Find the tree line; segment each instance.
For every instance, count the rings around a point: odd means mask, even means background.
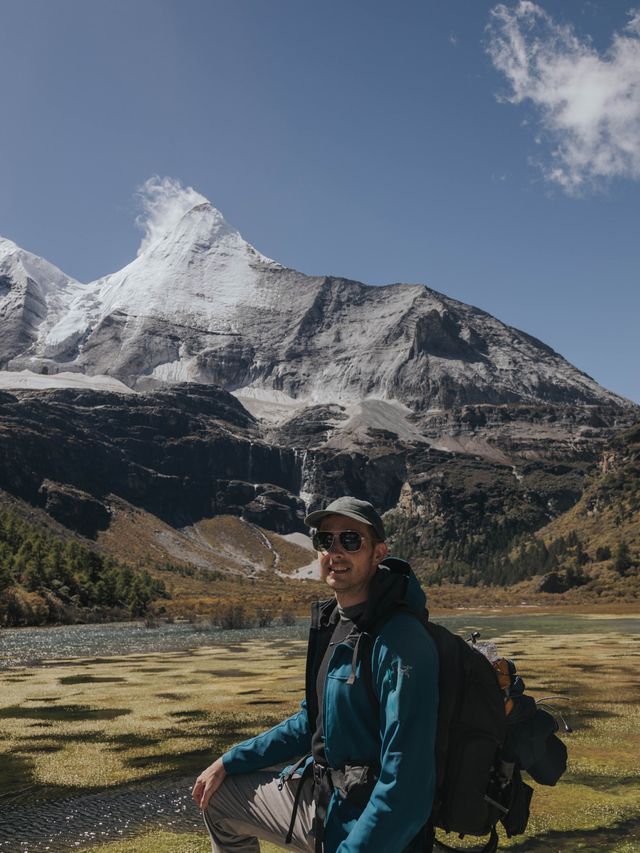
[[[72,612],[92,610],[119,611],[124,615],[137,616],[144,614],[153,600],[160,597],[168,597],[164,583],[154,578],[145,570],[137,570],[99,553],[74,540],[64,540],[45,529],[37,527],[7,510],[0,512],[0,624],[10,625],[31,624],[55,620],[68,621]]]
[[[493,586],[510,586],[533,577],[554,573],[560,574],[566,589],[586,584],[590,579],[584,568],[588,563],[609,561],[612,568],[622,577],[638,571],[640,565],[640,555],[634,554],[628,542],[622,537],[613,550],[608,546],[598,546],[593,554],[588,552],[577,532],[573,531],[546,544],[543,540],[529,534],[514,535],[507,525],[487,529],[473,536],[469,535],[438,543],[435,566],[427,575],[426,579],[430,584],[456,583],[468,586],[488,585]],[[410,528],[404,527],[393,539],[394,553],[407,559],[420,555],[419,546],[412,540]]]

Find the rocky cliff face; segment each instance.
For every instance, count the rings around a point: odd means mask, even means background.
[[[114,495],[144,509],[175,526],[183,526],[201,518],[226,513],[250,516],[253,521],[282,532],[301,529],[302,502],[295,497],[299,489],[299,468],[294,451],[270,446],[261,441],[254,420],[231,395],[212,387],[186,386],[144,395],[122,395],[89,391],[65,391],[3,393],[0,399],[0,488],[46,509],[55,519],[88,536],[109,525],[109,498]]]
[[[425,436],[429,427],[413,414],[394,431],[393,410],[377,404],[363,421],[338,405],[309,407],[280,426],[264,427],[230,394],[216,387],[190,384],[144,393],[124,394],[73,389],[0,393],[0,488],[42,508],[63,525],[90,538],[111,527],[113,510],[124,501],[179,529],[216,515],[230,514],[280,533],[302,531],[306,506],[317,506],[346,492],[372,501],[385,513],[394,550],[431,570],[444,560],[465,577],[510,548],[514,538],[538,529],[576,503],[605,438],[615,427],[612,413],[567,409],[562,419],[557,407],[522,411],[474,407],[451,411],[446,424],[430,425],[438,439]]]

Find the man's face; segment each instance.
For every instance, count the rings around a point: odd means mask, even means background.
[[[379,563],[386,555],[388,550],[386,544],[373,542],[373,527],[341,515],[333,515],[323,518],[319,526],[319,531],[337,533],[348,530],[356,531],[364,537],[361,547],[357,552],[347,552],[335,535],[330,551],[318,551],[321,578],[334,590],[339,604],[343,607],[351,606],[366,600],[370,581]]]

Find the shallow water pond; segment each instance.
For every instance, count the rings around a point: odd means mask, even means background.
[[[116,623],[28,628],[0,629],[0,669],[37,665],[46,661],[82,657],[125,655],[137,653],[186,650],[203,646],[266,638],[271,639],[305,637],[308,629],[308,621],[304,620],[292,626],[275,625],[264,628],[225,630],[211,626],[207,623],[161,623],[155,628],[148,628],[140,621]]]
[[[301,618],[294,626],[275,625],[265,628],[223,630],[204,623],[161,623],[157,628],[147,628],[141,621],[118,623],[31,628],[0,629],[0,669],[31,666],[48,661],[81,657],[111,656],[166,651],[176,651],[221,644],[239,643],[256,639],[302,639],[307,636],[309,621]],[[604,615],[540,613],[527,610],[521,613],[504,615],[498,612],[477,614],[466,612],[460,615],[434,616],[434,620],[465,636],[474,631],[480,631],[482,639],[486,640],[512,633],[552,634],[561,635],[612,631],[640,637],[640,617],[619,617]]]

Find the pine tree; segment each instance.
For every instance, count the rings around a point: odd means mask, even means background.
[[[630,550],[627,541],[623,539],[619,543],[615,552],[613,565],[614,569],[623,576],[632,565]]]

